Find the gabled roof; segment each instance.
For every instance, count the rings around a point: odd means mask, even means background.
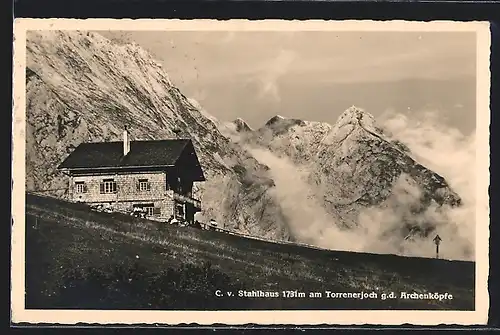
[[[123,153],[123,141],[110,142],[82,143],[59,165],[58,169],[85,169],[108,168],[147,167],[161,167],[174,166],[188,144],[192,144],[190,139],[170,139],[168,140],[138,141],[130,141],[130,152],[124,158]]]

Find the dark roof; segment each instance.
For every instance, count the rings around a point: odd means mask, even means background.
[[[192,141],[188,139],[170,139],[168,140],[140,141],[130,141],[130,152],[124,158],[123,153],[123,141],[112,142],[82,143],[59,165],[58,169],[83,169],[106,168],[144,167],[159,166],[174,166],[184,149]]]

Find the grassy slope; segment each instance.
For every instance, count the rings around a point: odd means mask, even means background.
[[[27,308],[45,308],[58,307],[51,303],[53,296],[61,295],[62,279],[76,269],[98,268],[111,271],[118,266],[125,268],[140,266],[144,269],[140,282],[155,286],[155,280],[167,280],[157,285],[155,295],[169,294],[167,286],[180,279],[157,273],[169,268],[176,269],[189,263],[202,268],[209,261],[212,268],[224,274],[228,279],[206,289],[238,289],[271,291],[298,290],[305,292],[329,290],[335,292],[396,292],[447,292],[453,294],[454,299],[450,301],[407,300],[307,299],[256,298],[250,299],[229,298],[219,304],[213,295],[208,298],[213,304],[197,304],[195,294],[191,305],[172,303],[168,306],[151,302],[143,304],[133,302],[123,307],[132,308],[147,306],[154,308],[194,309],[282,309],[322,308],[341,309],[472,309],[474,298],[474,263],[393,256],[319,250],[291,245],[282,245],[209,231],[168,226],[159,229],[159,223],[124,215],[92,212],[84,205],[72,204],[57,200],[27,195],[26,220],[26,250]],[[89,303],[94,308],[117,308],[123,305],[112,304],[112,297]],[[64,306],[80,307],[78,296]],[[148,299],[146,294],[138,294],[133,300]]]

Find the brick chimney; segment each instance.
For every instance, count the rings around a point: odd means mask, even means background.
[[[123,132],[123,156],[125,156],[129,153],[130,149],[130,138],[127,127],[126,125],[125,128]]]

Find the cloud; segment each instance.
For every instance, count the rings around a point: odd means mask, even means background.
[[[268,150],[263,148],[249,147],[246,149],[260,162],[270,167],[270,172],[276,186],[271,190],[274,196],[278,201],[287,220],[292,235],[299,242],[326,248],[331,248],[341,250],[352,250],[353,246],[353,238],[344,238],[350,232],[342,232],[313,195],[310,185],[306,182],[308,171],[300,168],[287,158],[283,157],[279,157]]]
[[[259,97],[262,98],[269,98],[268,97],[277,102],[281,101],[278,80],[290,70],[292,64],[297,58],[296,53],[289,50],[281,50],[274,58],[266,62],[258,69],[256,75],[251,79],[258,82],[259,86]]]
[[[427,167],[444,177],[453,189],[462,197],[463,206],[456,208],[445,208],[439,212],[436,208],[424,214],[430,219],[442,222],[437,227],[437,232],[443,240],[442,254],[445,258],[474,259],[474,252],[476,223],[476,143],[475,132],[470,135],[466,136],[456,129],[445,126],[440,120],[438,112],[430,110],[426,112],[422,121],[413,119],[406,115],[397,114],[384,116],[384,126],[391,132],[393,137],[403,141],[410,149],[417,160]]]

